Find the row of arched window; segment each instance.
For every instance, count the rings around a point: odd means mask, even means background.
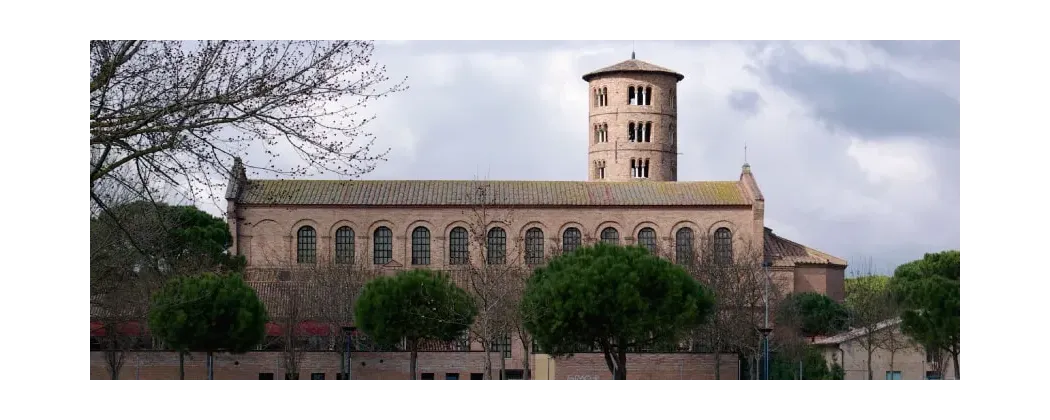
[[[651,105],[652,87],[630,86],[628,89],[628,105]]]
[[[640,86],[628,86],[627,105],[649,106],[652,102],[653,90],[651,86],[644,87]],[[600,87],[593,90],[593,102],[595,107],[604,107],[609,105],[608,87]],[[672,111],[675,107],[675,100],[676,98],[674,89],[671,89],[668,96],[668,104]]]
[[[494,265],[505,264],[507,260],[507,233],[502,227],[493,227],[486,233],[486,246],[482,249],[486,263]],[[470,241],[467,229],[455,226],[450,233],[448,243],[448,265],[460,265],[469,263],[469,249]],[[428,228],[420,226],[411,232],[411,265],[431,265],[431,235]],[[302,226],[297,233],[297,262],[304,264],[317,263],[317,232],[312,226]],[[391,229],[380,225],[373,233],[373,263],[377,265],[387,264],[393,259],[393,235]],[[532,227],[525,232],[525,263],[531,265],[541,264],[545,258],[544,233],[539,227]],[[353,263],[355,257],[354,230],[345,226],[338,229],[335,236],[335,262],[341,264]],[[676,261],[684,263],[694,258],[694,231],[688,227],[682,227],[675,232],[675,245]],[[714,233],[714,244],[715,260],[720,263],[732,261],[732,233],[728,228],[720,227]],[[573,252],[582,245],[582,234],[578,228],[570,227],[562,232],[561,245],[563,252]],[[645,247],[654,254],[658,252],[657,237],[654,229],[647,227],[638,231],[637,244]],[[610,244],[620,244],[620,234],[616,228],[608,227],[600,232],[600,241]]]
[[[628,142],[651,142],[652,126],[652,122],[638,122],[637,124],[631,121],[628,125]]]

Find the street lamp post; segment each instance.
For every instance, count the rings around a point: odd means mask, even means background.
[[[772,330],[769,325],[769,291],[771,280],[767,268],[772,264],[768,261],[764,261],[762,264],[762,270],[765,277],[765,285],[763,297],[764,301],[764,327],[760,329],[763,337],[762,347],[763,357],[762,367],[763,371],[762,379],[767,380],[769,379],[769,342],[768,338],[769,334]]]
[[[769,347],[768,336],[772,329],[767,327],[760,329],[763,337],[762,346],[763,357],[762,364],[762,375],[761,379],[765,380],[769,380]]]

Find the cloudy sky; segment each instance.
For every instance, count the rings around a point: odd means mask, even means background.
[[[679,180],[736,180],[739,175],[747,141],[748,160],[767,199],[766,224],[780,235],[852,261],[871,260],[881,272],[934,251],[960,247],[959,103],[959,42],[850,42],[846,43],[734,42],[641,42],[634,43],[637,58],[685,74],[678,88]],[[408,76],[409,89],[368,105],[378,118],[369,125],[378,146],[391,148],[388,159],[364,179],[457,179],[586,180],[588,86],[581,75],[630,58],[631,41],[587,42],[377,42],[374,59],[385,66],[392,81]]]

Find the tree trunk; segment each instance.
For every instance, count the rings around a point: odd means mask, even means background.
[[[721,379],[720,375],[721,359],[721,353],[716,346],[716,351],[714,357],[715,379],[720,380]]]
[[[872,359],[874,349],[869,345],[867,349],[867,366],[868,380],[873,380]]]
[[[627,380],[626,361],[626,357],[627,353],[626,349],[620,349],[618,355],[618,359],[617,373],[614,377],[614,380]]]
[[[340,353],[340,374],[345,380],[346,376],[346,354],[345,347],[341,346]]]
[[[411,379],[413,380],[417,379],[416,371],[417,369],[417,347],[415,339],[410,339],[408,343],[410,350],[410,371]]]
[[[602,344],[603,355],[606,362],[608,368],[614,379],[616,379],[617,370],[612,353],[611,347],[606,346]]]
[[[523,362],[524,374],[524,380],[531,380],[531,368],[530,361],[531,355],[530,346],[523,341],[522,340],[524,351],[524,358]]]
[[[180,381],[185,379],[184,358],[185,353],[181,351],[179,353],[179,377]]]
[[[502,353],[502,351],[498,352],[500,353],[497,353],[499,358],[500,364],[499,372],[500,374],[500,380],[504,380],[506,377],[506,364],[505,359]]]
[[[484,371],[486,380],[492,380],[492,373],[491,350],[491,342],[487,340],[481,340],[481,342],[485,356],[484,363]]]
[[[960,380],[959,352],[957,349],[953,349],[952,353],[953,368],[956,380]]]
[[[213,364],[214,364],[213,354],[210,350],[207,354],[207,380],[214,380],[214,368]]]

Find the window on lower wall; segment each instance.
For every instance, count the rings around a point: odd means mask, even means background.
[[[350,379],[350,375],[349,374],[337,373],[336,381],[337,380],[348,380]]]
[[[297,380],[299,379],[299,375],[298,373],[294,374],[294,375],[290,373],[286,373],[284,377],[286,381],[287,380]]]
[[[258,379],[261,380],[273,380],[274,378],[274,373],[259,373],[259,375]]]
[[[899,371],[886,371],[886,380],[901,380],[901,372]]]
[[[324,380],[325,378],[325,374],[323,373],[312,373],[311,376],[311,380]]]
[[[434,373],[422,373],[421,375],[421,379],[424,380],[434,380]]]
[[[509,380],[524,380],[524,371],[519,369],[515,369],[513,370],[506,370],[505,373],[504,379]]]
[[[503,358],[511,358],[511,345],[509,336],[503,336],[491,339],[491,347],[492,352],[497,353],[501,353]]]
[[[470,380],[482,380],[485,378],[484,377],[483,373],[471,373],[470,376]]]
[[[446,375],[445,379],[448,380],[458,380],[459,378],[459,373],[446,373]]]
[[[936,371],[927,371],[926,374],[926,379],[929,380],[941,380],[942,378],[940,373]]]

